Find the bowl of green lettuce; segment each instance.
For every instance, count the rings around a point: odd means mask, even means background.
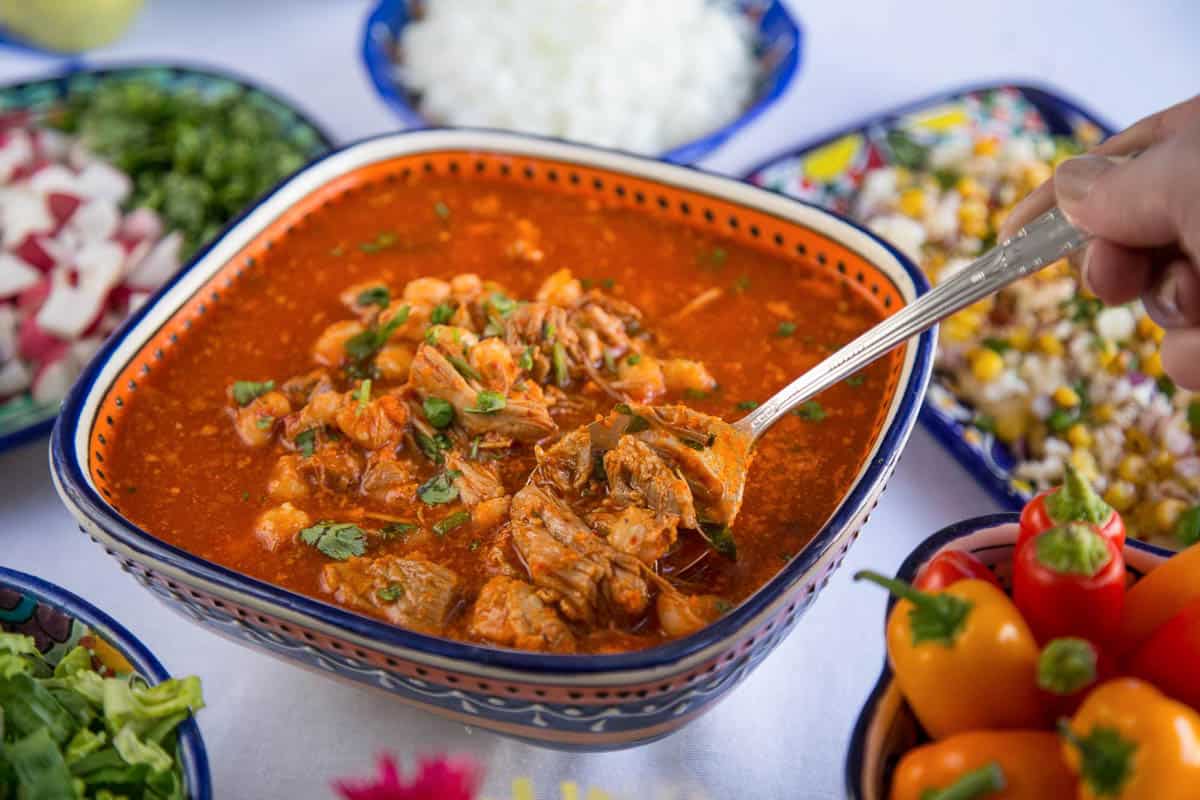
[[[211,800],[212,790],[205,748],[193,714],[204,706],[198,677],[172,678],[146,647],[107,614],[77,596],[43,580],[0,567],[0,800],[118,800]]]

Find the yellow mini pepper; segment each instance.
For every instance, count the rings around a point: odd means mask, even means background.
[[[1168,698],[1148,683],[1131,678],[1108,681],[1092,691],[1069,723],[1064,720],[1059,727],[1064,739],[1063,753],[1068,765],[1080,778],[1078,800],[1193,800],[1200,796],[1200,714],[1183,704]]]
[[[1026,622],[1006,594],[993,584],[977,579],[960,580],[937,592],[920,591],[906,583],[871,572],[859,572],[854,578],[872,580],[901,598],[889,615],[886,634],[888,655],[899,686],[926,732],[938,739],[960,732],[984,729],[1036,729],[1049,722],[1035,681],[1040,650]]]

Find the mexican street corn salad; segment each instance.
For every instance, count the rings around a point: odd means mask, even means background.
[[[962,399],[975,408],[966,435],[977,444],[992,436],[1007,444],[1014,455],[1013,488],[1026,496],[1060,482],[1068,462],[1078,468],[1127,519],[1131,535],[1176,549],[1200,539],[1200,397],[1176,388],[1164,373],[1159,348],[1164,334],[1138,303],[1109,309],[1088,292],[1065,260],[950,318],[942,327],[936,368],[945,391],[931,393],[931,399],[948,407]],[[953,274],[994,243],[997,230],[1015,203],[1050,176],[1054,166],[1080,149],[1077,142],[1034,132],[951,137],[926,148],[901,137],[889,143],[898,158],[865,174],[853,208],[854,215],[921,263],[935,283]]]

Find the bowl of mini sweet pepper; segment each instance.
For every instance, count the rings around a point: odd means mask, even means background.
[[[846,764],[847,791],[852,800],[1019,800],[1049,798],[1133,800],[1200,798],[1200,544],[1173,555],[1125,537],[1121,515],[1104,503],[1078,474],[1069,474],[1064,485],[1038,495],[1020,513],[984,516],[960,522],[934,534],[909,555],[895,578],[864,570],[855,579],[880,585],[892,594],[886,618],[887,663],[854,728]]]

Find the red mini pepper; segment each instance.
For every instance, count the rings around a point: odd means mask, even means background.
[[[993,572],[980,560],[966,551],[947,550],[939,553],[920,570],[913,585],[921,591],[938,591],[960,580],[969,579],[980,579],[1000,587],[998,580]]]
[[[1126,535],[1125,526],[1120,514],[1103,500],[1073,466],[1068,464],[1063,485],[1038,494],[1023,509],[1020,516],[1020,530],[1017,545],[1018,552],[1028,540],[1047,530],[1068,522],[1082,522],[1094,525],[1100,534],[1114,541],[1119,549],[1124,546]]]
[[[1093,526],[1081,523],[1068,523],[1039,534],[1016,552],[1013,580],[1013,599],[1040,643],[1062,637],[1080,637],[1104,647],[1113,642],[1119,631],[1125,595],[1125,565],[1122,553],[1114,541],[1101,535]]]
[[[1166,694],[1200,711],[1200,598],[1193,601],[1160,627],[1134,651],[1128,662],[1129,672],[1152,683]]]

